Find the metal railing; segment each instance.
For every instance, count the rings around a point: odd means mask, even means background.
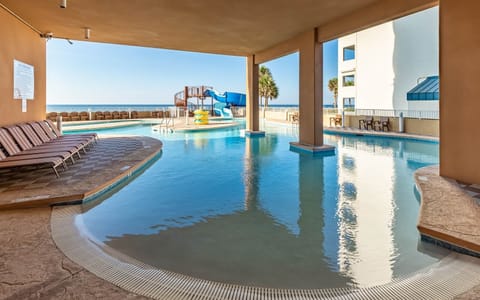
[[[367,116],[390,117],[398,117],[402,114],[404,118],[426,119],[439,120],[439,111],[431,111],[409,110],[396,110],[374,109],[357,109],[353,111],[346,111],[345,113],[346,115],[363,116]]]

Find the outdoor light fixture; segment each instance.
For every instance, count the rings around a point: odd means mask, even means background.
[[[61,7],[59,8],[66,8],[67,6],[67,0],[60,0],[59,6]]]
[[[89,39],[90,37],[90,30],[91,32],[90,28],[85,28],[85,39]]]
[[[53,33],[51,32],[47,32],[45,33],[41,33],[40,36],[41,38],[45,38],[47,41],[53,38]]]

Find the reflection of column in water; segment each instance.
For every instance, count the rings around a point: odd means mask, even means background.
[[[259,189],[258,176],[258,158],[259,138],[246,138],[245,141],[244,169],[244,178],[245,196],[244,209],[247,210],[255,209],[257,204],[258,194]]]
[[[299,186],[300,216],[298,222],[300,228],[299,241],[304,244],[303,248],[310,248],[309,252],[313,253],[319,257],[315,262],[310,262],[318,268],[323,268],[337,271],[339,241],[336,215],[335,217],[338,189],[336,171],[337,167],[335,163],[331,164],[325,162],[329,157],[319,155],[305,154],[299,154]]]

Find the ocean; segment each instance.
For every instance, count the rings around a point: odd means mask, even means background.
[[[97,104],[93,105],[73,104],[68,105],[52,104],[47,106],[47,112],[70,112],[74,111],[78,112],[85,111],[126,111],[130,110],[143,111],[149,111],[164,110],[170,107],[173,107],[173,105],[167,104]],[[298,104],[288,104],[278,105],[272,104],[268,107],[275,108],[298,108]],[[209,109],[211,105],[204,105],[204,109]],[[325,108],[329,108],[334,107],[331,105],[324,105]]]

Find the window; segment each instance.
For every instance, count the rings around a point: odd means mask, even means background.
[[[343,98],[343,104],[344,110],[349,111],[353,111],[355,108],[355,98],[351,97],[349,98]]]
[[[347,75],[343,76],[343,85],[344,87],[349,86],[354,86],[355,84],[355,75],[351,74],[353,75]]]
[[[355,59],[355,45],[350,45],[352,46],[344,47],[343,50],[343,60],[345,61]]]

